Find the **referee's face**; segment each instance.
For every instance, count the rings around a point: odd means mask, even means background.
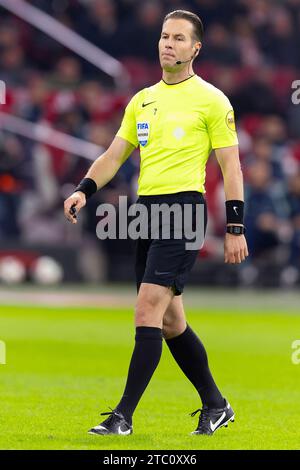
[[[176,65],[176,61],[189,61],[193,55],[195,50],[193,45],[198,44],[193,37],[193,27],[192,23],[184,19],[169,19],[163,24],[161,36],[159,43],[159,58],[162,69],[169,71],[178,71],[179,68],[184,68],[189,62],[180,65]]]

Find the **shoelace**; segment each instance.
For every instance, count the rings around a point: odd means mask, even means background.
[[[203,411],[200,409],[198,409],[193,412],[189,414],[191,415],[189,416],[194,417],[197,413]]]
[[[198,409],[191,413],[190,416],[193,417],[199,412],[200,412],[200,415],[197,429],[205,431],[209,428],[209,409],[207,408],[201,408],[203,409]]]
[[[122,416],[117,412],[113,410],[113,409],[109,407],[111,410],[110,412],[106,412],[100,413],[101,416],[105,415],[109,415],[109,416],[106,421],[107,423],[112,421],[114,418],[118,418]]]
[[[99,414],[101,415],[111,415],[116,413],[113,409],[109,407],[111,411],[109,412],[105,412]]]

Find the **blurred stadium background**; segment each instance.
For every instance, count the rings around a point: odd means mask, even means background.
[[[300,245],[300,106],[292,103],[292,82],[300,78],[300,0],[193,0],[189,1],[85,0],[0,0],[0,84],[6,86],[6,100],[0,99],[0,344],[1,397],[2,401],[0,449],[108,449],[108,443],[86,434],[86,430],[97,422],[99,412],[116,403],[123,388],[134,341],[133,310],[135,299],[132,243],[127,240],[99,240],[96,236],[96,209],[100,202],[118,203],[118,195],[127,195],[130,203],[135,201],[139,161],[138,151],[133,154],[112,181],[92,198],[74,227],[63,218],[63,202],[84,175],[90,164],[110,143],[119,126],[126,103],[137,90],[160,80],[161,72],[157,56],[157,45],[164,13],[177,8],[191,9],[202,17],[205,27],[205,37],[202,51],[194,66],[196,73],[216,85],[228,95],[235,109],[245,181],[247,238],[251,257],[240,266],[226,266],[223,261],[223,240],[225,217],[222,177],[213,154],[209,160],[206,187],[210,218],[206,241],[191,275],[191,285],[186,290],[185,301],[187,317],[206,345],[217,382],[234,407],[237,419],[230,431],[223,430],[211,440],[192,439],[189,435],[195,424],[187,414],[200,406],[195,391],[184,378],[165,347],[163,357],[135,415],[136,434],[121,442],[117,436],[108,441],[111,449],[299,449],[300,409],[299,391],[300,351],[295,350],[299,325]],[[3,354],[6,346],[6,366]]]
[[[300,108],[292,103],[292,82],[300,77],[300,0],[192,0],[188,1],[86,0],[48,0],[16,1],[0,0],[0,79],[6,84],[6,100],[0,107],[0,282],[39,282],[43,283],[80,282],[93,283],[130,281],[134,279],[131,242],[127,240],[98,240],[95,233],[97,205],[101,202],[117,203],[119,195],[127,195],[130,203],[135,200],[139,161],[138,151],[134,153],[111,182],[92,199],[80,217],[80,223],[75,227],[67,223],[63,215],[63,201],[83,176],[91,163],[110,143],[119,126],[126,103],[137,90],[160,80],[161,72],[157,55],[157,45],[164,13],[182,7],[200,14],[205,26],[205,37],[202,51],[195,63],[195,72],[225,91],[234,106],[237,119],[241,158],[245,178],[247,238],[250,252],[248,262],[237,268],[223,265],[224,199],[221,175],[213,154],[208,164],[206,189],[210,217],[206,242],[191,276],[191,282],[198,285],[276,287],[300,286]],[[72,37],[62,26],[78,34]]]

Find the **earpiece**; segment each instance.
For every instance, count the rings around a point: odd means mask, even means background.
[[[194,59],[198,54],[200,50],[200,48],[194,47],[195,51],[194,53],[189,60],[183,61],[179,61],[181,60],[176,61],[175,65],[179,65],[185,63],[187,63]]]

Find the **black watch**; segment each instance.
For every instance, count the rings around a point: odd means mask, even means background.
[[[226,231],[228,233],[235,235],[244,235],[246,232],[246,230],[244,226],[234,225],[228,225]]]

